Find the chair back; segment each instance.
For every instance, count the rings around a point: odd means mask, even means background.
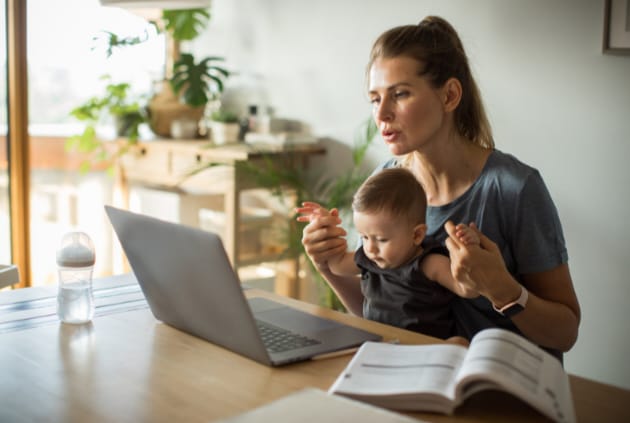
[[[0,289],[1,289],[19,282],[19,274],[17,266],[13,265],[0,265]]]

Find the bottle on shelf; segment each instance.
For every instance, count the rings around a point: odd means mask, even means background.
[[[258,132],[259,130],[258,110],[258,106],[256,105],[250,105],[249,107],[248,124],[248,132]]]

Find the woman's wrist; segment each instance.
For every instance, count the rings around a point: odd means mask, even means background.
[[[521,295],[523,287],[511,276],[505,278],[503,283],[500,283],[493,291],[490,295],[486,295],[496,309],[500,309],[509,304],[518,300]]]
[[[328,261],[324,261],[326,262],[313,262],[318,271],[323,274],[332,274],[332,272],[328,263]]]

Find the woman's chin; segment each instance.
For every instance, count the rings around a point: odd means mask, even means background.
[[[410,153],[412,150],[404,146],[399,143],[393,142],[389,143],[385,143],[388,148],[391,154],[397,156],[401,156]]]

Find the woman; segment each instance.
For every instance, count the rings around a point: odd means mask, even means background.
[[[385,163],[379,168],[401,166],[408,168],[423,186],[428,199],[426,244],[444,242],[451,256],[453,277],[467,283],[481,295],[475,299],[458,299],[453,306],[458,323],[457,334],[469,339],[478,331],[488,327],[501,327],[518,332],[561,358],[561,352],[569,350],[577,339],[580,311],[569,271],[566,247],[556,208],[539,173],[511,156],[495,149],[490,127],[460,39],[450,24],[439,17],[427,17],[419,24],[393,28],[380,36],[373,46],[368,67],[368,88],[374,119],[390,152],[398,158]],[[323,213],[311,220],[304,230],[302,242],[308,255],[349,310],[361,316],[363,297],[358,277],[335,277],[327,268],[327,259],[347,249],[337,213]],[[457,239],[455,226],[452,222],[471,222],[472,227],[479,230],[480,245],[463,245]]]

